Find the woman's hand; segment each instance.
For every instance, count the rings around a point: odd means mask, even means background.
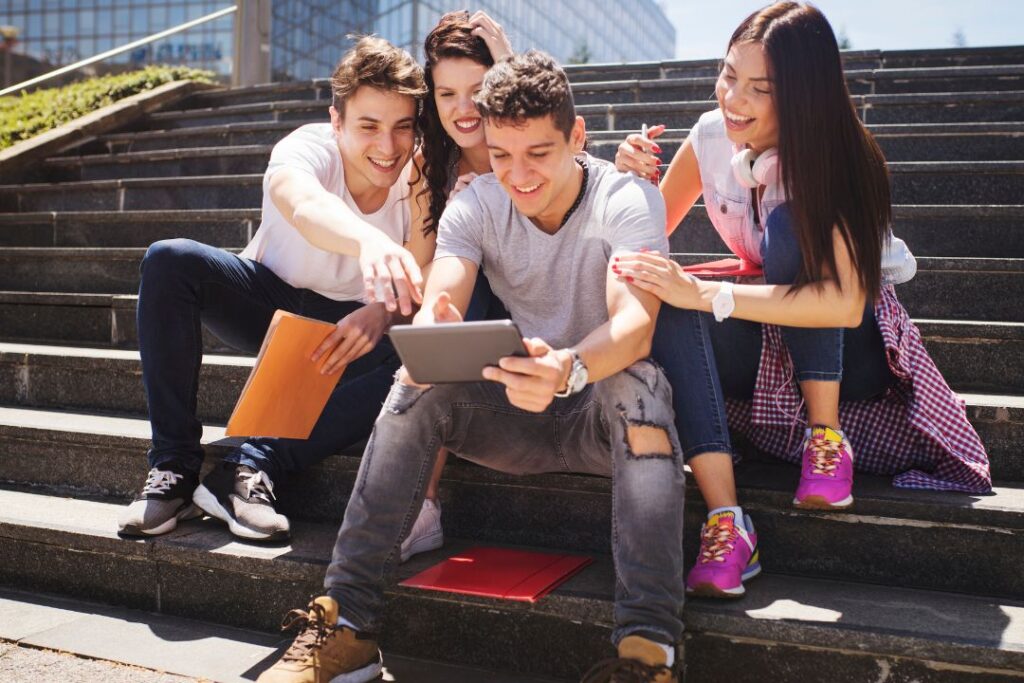
[[[494,61],[497,62],[513,54],[513,50],[510,42],[502,27],[483,11],[477,11],[470,19],[470,24],[474,26],[472,34],[483,39]]]
[[[648,133],[646,138],[640,134],[631,134],[619,145],[615,159],[616,168],[621,172],[632,172],[645,179],[651,180],[656,185],[660,179],[661,173],[659,168],[661,161],[657,154],[661,154],[661,149],[653,139],[663,134],[666,128],[663,124],[648,128]]]
[[[448,201],[450,202],[455,196],[469,185],[479,174],[471,172],[459,176],[453,188],[448,195]]]
[[[663,301],[677,308],[700,310],[705,310],[703,291],[705,283],[697,278],[685,272],[679,264],[655,252],[623,253],[612,258],[611,267],[613,272],[621,280],[653,294]]]

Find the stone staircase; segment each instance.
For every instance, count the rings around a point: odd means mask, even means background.
[[[950,385],[958,391],[989,450],[997,486],[990,497],[896,490],[883,478],[859,476],[852,512],[821,514],[790,509],[797,468],[751,456],[737,471],[742,500],[759,525],[765,575],[753,582],[745,599],[730,603],[696,600],[687,603],[687,683],[791,681],[1024,682],[1024,433],[1024,47],[845,53],[848,80],[859,110],[892,162],[895,228],[919,258],[919,276],[898,290]],[[330,94],[325,80],[200,93],[128,130],[107,134],[23,170],[23,183],[0,188],[0,584],[270,631],[285,613],[319,591],[334,535],[358,466],[359,452],[342,453],[280,487],[281,509],[295,520],[294,543],[278,548],[234,543],[220,523],[191,522],[164,538],[135,542],[117,538],[115,516],[143,481],[148,433],[134,318],[139,261],[151,241],[185,236],[237,251],[258,227],[261,177],[272,144],[301,123],[325,120]],[[609,653],[613,579],[609,550],[611,488],[607,480],[566,474],[513,478],[453,459],[442,484],[447,547],[401,566],[399,579],[417,572],[457,549],[480,542],[593,554],[596,563],[533,606],[390,587],[386,649],[399,655],[569,680]],[[587,120],[592,154],[611,159],[622,136],[646,123],[670,126],[660,144],[669,160],[698,116],[710,108],[717,60],[569,67],[579,108]],[[210,459],[224,453],[223,426],[253,361],[231,353],[209,336],[198,402]],[[724,249],[699,206],[672,237],[680,259],[703,259]],[[693,558],[704,505],[691,486],[687,506],[687,558]]]

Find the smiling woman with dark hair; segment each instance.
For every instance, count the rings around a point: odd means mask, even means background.
[[[422,170],[420,181],[415,188],[412,230],[423,234],[416,244],[417,259],[427,263],[433,258],[438,224],[447,203],[476,177],[491,172],[490,158],[484,137],[482,119],[473,100],[488,70],[495,62],[512,54],[511,46],[500,25],[481,10],[471,16],[465,10],[446,13],[426,37],[424,46],[427,93],[419,119],[423,142],[413,161]],[[441,449],[429,482],[422,509],[401,549],[400,560],[404,562],[413,555],[440,547],[443,543],[438,485],[447,457],[447,450]],[[503,306],[492,294],[486,279],[480,276],[465,317],[469,320],[508,317]]]
[[[961,405],[925,351],[920,334],[896,297],[893,286],[913,278],[917,264],[904,243],[892,236],[889,180],[883,153],[858,118],[847,89],[837,44],[828,20],[812,5],[780,1],[749,16],[732,35],[716,86],[717,109],[700,117],[660,183],[671,233],[701,195],[713,225],[728,247],[745,261],[763,266],[763,284],[699,281],[662,254],[623,255],[613,267],[620,276],[664,300],[652,349],[673,385],[677,426],[685,455],[710,510],[697,562],[687,579],[688,592],[715,597],[737,597],[744,592],[743,581],[760,572],[756,532],[737,502],[729,427],[743,434],[763,451],[802,465],[794,506],[828,511],[852,506],[853,469],[892,475],[898,487],[984,492],[991,488],[988,458]],[[632,135],[618,148],[617,167],[657,180],[659,125],[646,137]],[[805,407],[807,420],[802,443],[790,439]]]

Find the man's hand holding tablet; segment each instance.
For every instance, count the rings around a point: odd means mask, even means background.
[[[391,327],[391,338],[404,364],[399,380],[410,385],[423,386],[436,383],[490,380],[504,384],[510,403],[522,409],[535,412],[543,411],[552,401],[555,393],[565,382],[572,358],[567,350],[554,350],[541,339],[524,339],[511,320],[464,323],[447,292],[441,292],[430,309],[423,309],[417,314],[414,325]]]
[[[539,338],[523,339],[529,356],[525,357],[508,356],[500,359],[497,367],[490,366],[484,368],[483,375],[486,379],[499,382],[506,386],[506,394],[510,402],[521,409],[533,412],[542,412],[550,405],[556,392],[566,384],[572,360],[570,352],[566,349],[554,350],[545,342]]]

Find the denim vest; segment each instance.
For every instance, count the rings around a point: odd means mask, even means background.
[[[758,204],[759,221],[755,221],[751,191],[740,184],[734,176],[730,161],[737,150],[727,136],[721,109],[716,109],[702,115],[691,131],[689,138],[696,154],[702,182],[702,194],[708,215],[714,227],[729,249],[743,260],[758,264],[762,262],[760,248],[767,216],[786,200],[781,182],[766,186]],[[913,278],[917,267],[916,260],[904,241],[894,236],[890,230],[889,238],[883,246],[881,265],[882,285],[901,284]]]

